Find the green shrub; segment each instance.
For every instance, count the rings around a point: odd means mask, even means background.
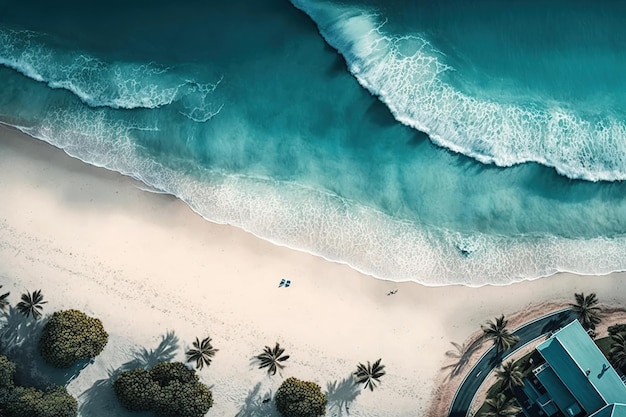
[[[196,383],[199,379],[194,370],[189,368],[181,362],[160,362],[153,366],[153,367],[150,371],[151,378],[161,386],[167,386],[170,382],[175,381],[186,383]]]
[[[189,368],[180,362],[169,363],[162,362],[157,364],[149,371],[138,369],[122,372],[114,382],[114,390],[121,404],[126,408],[133,411],[152,411],[161,416],[172,417],[203,417],[213,405],[212,393],[206,385],[202,384],[194,370]]]
[[[9,359],[5,356],[0,355],[0,417],[4,416],[1,410],[5,410],[8,404],[13,402],[14,388],[15,390],[14,383],[15,364],[8,360]]]
[[[48,392],[44,392],[32,387],[16,387],[14,391],[12,400],[7,404],[6,417],[29,417],[33,416],[42,417],[77,417],[77,400],[71,396],[64,387],[57,387]]]
[[[4,356],[0,356],[0,417],[76,417],[77,413],[77,402],[75,398],[68,394],[67,390],[63,387],[57,387],[46,392],[44,392],[32,387],[28,387],[16,386],[14,382],[15,364],[10,361]]]
[[[626,324],[617,324],[608,327],[608,331],[609,335],[615,335],[621,333],[626,333]]]
[[[121,404],[126,408],[132,411],[149,411],[152,409],[158,388],[158,384],[152,380],[149,372],[139,368],[130,371],[121,373],[114,383],[114,390]]]
[[[189,417],[204,416],[213,404],[212,394],[206,385],[199,383],[184,383],[175,380],[160,389],[160,398],[163,400],[158,403],[155,411],[160,415],[169,416]]]
[[[326,395],[322,393],[321,387],[313,382],[304,381],[291,377],[284,381],[276,392],[275,399],[276,406],[281,415],[285,417],[317,417],[325,415],[327,400]]]
[[[77,310],[56,311],[45,325],[39,344],[39,348],[41,355],[45,361],[58,368],[66,368],[71,366],[77,361],[96,357],[104,348],[108,340],[108,335],[99,319],[93,318]]]
[[[0,388],[13,388],[14,384],[13,380],[16,368],[15,364],[9,360],[6,356],[0,355]]]

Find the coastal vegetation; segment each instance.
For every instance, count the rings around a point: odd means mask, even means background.
[[[486,399],[475,415],[479,417],[510,417],[518,415],[521,411],[519,395],[523,395],[520,389],[524,384],[524,380],[531,377],[533,367],[534,352],[530,352],[518,360],[510,360],[503,364],[495,371],[496,381],[487,391]],[[623,371],[626,366],[626,324],[615,324],[608,327],[609,336],[595,341],[596,345],[613,366]],[[598,305],[598,300],[594,292],[586,296],[582,293],[575,295],[575,302],[569,305],[576,314],[578,320],[592,338],[595,337],[595,328],[600,322],[601,309]],[[481,326],[486,337],[494,339],[494,344],[497,344],[497,329],[501,334],[507,323],[503,315],[494,322],[488,322],[486,326]],[[509,349],[512,345],[503,349]]]
[[[496,371],[496,376],[501,384],[502,388],[512,393],[514,388],[518,386],[522,386],[523,384],[524,375],[519,365],[512,360],[511,360],[501,365],[500,369]]]
[[[138,368],[128,371],[122,372],[113,383],[114,391],[121,404],[130,411],[150,411],[160,416],[171,417],[203,417],[213,405],[212,393],[207,386],[201,383],[195,370],[189,368],[181,362],[160,362],[148,370]]]
[[[4,417],[29,417],[33,416],[42,417],[77,417],[77,402],[75,398],[68,394],[67,390],[63,387],[55,387],[46,391],[42,391],[32,387],[25,387],[15,384],[14,377],[16,366],[6,357],[0,355],[0,414]]]
[[[93,358],[101,353],[108,341],[108,335],[99,319],[90,317],[80,311],[72,309],[68,310],[55,312],[45,325],[39,343],[39,351],[43,359],[48,363],[58,368],[68,368],[78,361]]]
[[[196,339],[193,343],[193,347],[186,351],[187,362],[195,362],[196,369],[202,370],[205,365],[208,367],[211,363],[212,359],[219,350],[214,348],[211,343],[211,337],[207,337],[200,342],[196,336]]]
[[[519,341],[518,337],[511,334],[507,327],[508,321],[502,315],[493,321],[489,320],[485,325],[480,325],[485,338],[493,340],[494,345],[499,353],[503,352],[509,349]]]
[[[616,368],[622,369],[623,370],[626,364],[626,334],[622,333],[618,333],[616,334],[610,335],[611,341],[609,353],[608,357],[612,365]]]
[[[284,354],[285,349],[280,347],[279,343],[277,341],[273,349],[266,345],[263,352],[255,357],[255,359],[259,361],[259,369],[267,368],[267,372],[271,375],[275,375],[278,369],[283,369],[285,365],[282,362],[286,361],[290,356]]]
[[[9,305],[8,299],[7,299],[10,294],[10,292],[7,292],[3,294],[0,294],[0,310],[5,310]],[[2,285],[0,285],[0,288],[2,288]]]
[[[43,304],[48,303],[44,299],[41,290],[35,290],[32,294],[28,291],[21,295],[21,300],[16,306],[17,310],[21,313],[28,318],[32,315],[33,318],[37,320],[41,318],[43,309]]]
[[[283,417],[319,417],[325,415],[327,400],[326,395],[321,391],[321,387],[314,382],[306,381],[302,381],[294,377],[290,377],[283,382],[277,391],[275,397],[275,403],[277,409]]]
[[[357,365],[357,369],[354,373],[355,378],[355,384],[364,384],[364,389],[369,388],[371,392],[376,388],[376,384],[380,382],[379,378],[381,378],[386,373],[384,370],[385,366],[381,364],[381,359],[379,358],[372,366],[368,360],[367,365],[360,363]]]
[[[598,302],[596,294],[592,293],[586,296],[582,293],[575,293],[575,303],[570,304],[570,306],[577,315],[579,321],[583,327],[593,338],[595,335],[595,331],[596,325],[600,323],[601,320],[599,314],[601,309],[597,306]]]
[[[516,416],[521,410],[517,396],[518,390],[523,384],[524,379],[527,378],[532,371],[532,364],[534,352],[530,352],[518,360],[510,360],[505,363],[500,365],[496,372],[496,381],[487,391],[486,398],[484,402],[475,414],[478,417],[509,417]]]
[[[517,404],[517,400],[514,398],[509,398],[503,393],[498,393],[494,396],[486,399],[485,403],[488,409],[481,414],[482,417],[513,417],[518,415],[522,410]]]

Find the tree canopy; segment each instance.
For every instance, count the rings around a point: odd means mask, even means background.
[[[186,353],[187,358],[187,362],[195,362],[196,369],[202,370],[205,365],[208,367],[211,363],[213,357],[219,349],[214,348],[211,343],[211,337],[207,337],[200,342],[196,336],[196,339],[193,343],[193,348],[189,349]]]
[[[271,349],[269,346],[265,346],[263,353],[260,354],[255,357],[259,362],[259,369],[268,368],[267,370],[268,374],[275,375],[278,369],[283,369],[285,365],[281,363],[287,360],[291,356],[283,354],[285,350],[283,347],[282,349],[277,341],[275,347]]]
[[[93,358],[102,352],[108,340],[108,335],[99,319],[93,318],[77,310],[66,310],[54,313],[44,327],[39,343],[39,350],[44,360],[54,366],[60,368],[66,368],[72,366],[76,361]]]
[[[15,365],[4,356],[0,356],[0,416],[5,417],[29,417],[33,416],[42,417],[77,417],[77,402],[75,398],[70,395],[64,387],[52,387],[46,391],[42,391],[32,387],[25,387],[16,385],[14,379]]]
[[[575,293],[575,303],[569,305],[573,311],[577,313],[579,322],[587,330],[591,330],[595,329],[596,325],[600,323],[601,320],[599,316],[600,309],[597,305],[598,301],[596,294],[592,293],[587,296],[582,293]]]
[[[21,300],[16,306],[17,310],[28,318],[32,315],[33,318],[37,320],[42,317],[43,305],[48,302],[45,301],[41,290],[35,290],[32,294],[28,291],[21,295]]]
[[[189,368],[180,362],[160,362],[149,370],[139,368],[121,373],[114,383],[114,390],[121,404],[126,408],[132,411],[152,411],[161,416],[172,417],[203,417],[213,405],[212,393],[206,385],[202,384],[194,370]]]
[[[325,415],[327,400],[326,395],[321,391],[321,387],[314,382],[304,381],[291,377],[283,382],[277,391],[275,397],[275,401],[277,409],[283,417],[319,417]]]
[[[516,400],[513,398],[508,398],[502,393],[497,393],[493,398],[489,398],[484,402],[489,406],[489,410],[481,414],[481,417],[513,417],[518,415],[522,410],[517,404]]]
[[[485,337],[493,340],[495,346],[498,352],[503,352],[509,349],[519,341],[518,337],[511,334],[507,328],[508,321],[502,315],[494,320],[495,322],[490,320],[485,325],[481,325],[481,330],[482,328]]]
[[[364,384],[364,389],[369,388],[371,392],[376,388],[376,384],[380,382],[379,378],[386,374],[384,370],[385,366],[381,364],[381,359],[379,358],[372,366],[368,360],[367,365],[360,363],[357,365],[357,369],[354,375],[356,377],[355,382],[357,384]]]

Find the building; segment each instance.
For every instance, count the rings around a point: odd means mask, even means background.
[[[626,385],[578,321],[574,321],[555,333],[537,347],[539,363],[535,363],[531,376],[526,380],[523,390],[531,402],[537,406],[540,415],[566,417],[626,417]]]

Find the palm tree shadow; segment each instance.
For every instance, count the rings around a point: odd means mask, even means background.
[[[236,415],[236,417],[280,417],[280,415],[274,404],[271,400],[273,396],[271,390],[264,393],[265,394],[260,395],[261,389],[261,384],[259,381],[248,394],[240,410]]]
[[[175,357],[176,353],[180,346],[178,338],[173,331],[169,331],[164,335],[162,336],[161,341],[158,346],[154,349],[149,350],[144,347],[135,350],[133,353],[134,358],[130,361],[123,364],[120,368],[120,372],[139,368],[148,369],[160,362],[169,362]]]
[[[477,338],[468,343],[459,344],[455,342],[450,343],[456,348],[445,353],[446,357],[457,359],[454,363],[443,367],[440,369],[451,369],[447,379],[451,379],[459,375],[465,368],[469,362],[470,358],[477,349],[484,343],[484,337],[477,337]]]
[[[25,349],[27,349],[31,346],[36,345],[33,341],[37,342],[40,336],[46,321],[45,319],[37,320],[27,318],[14,307],[10,306],[7,311],[2,311],[0,315],[3,325],[0,331],[0,351],[9,356],[16,354]]]
[[[179,347],[179,340],[173,331],[168,331],[162,338],[158,346],[154,349],[139,348],[132,352],[133,357],[130,361],[123,363],[118,369],[110,369],[107,371],[108,377],[97,381],[89,388],[79,395],[80,404],[79,409],[79,415],[86,417],[107,417],[111,416],[122,417],[143,417],[153,416],[153,413],[147,412],[132,412],[121,406],[115,394],[112,383],[116,380],[120,373],[138,368],[146,369],[150,368],[159,362],[169,362],[174,358]]]
[[[342,417],[345,409],[345,414],[349,416],[349,406],[361,392],[360,387],[356,384],[352,374],[349,375],[349,376],[340,381],[336,380],[327,384],[326,396],[328,401],[327,406],[330,411],[334,412],[333,416]]]

